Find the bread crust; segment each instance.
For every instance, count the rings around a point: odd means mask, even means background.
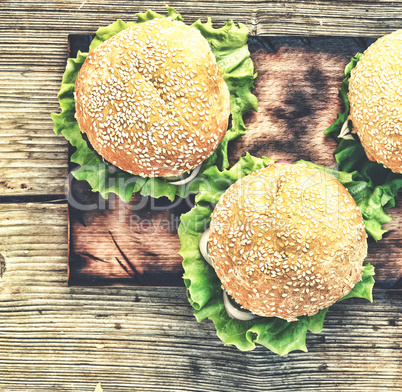
[[[367,254],[367,236],[360,212],[349,192],[333,176],[303,164],[271,164],[266,167],[236,182],[221,196],[212,215],[208,244],[209,254],[216,272],[225,290],[243,307],[260,316],[282,318],[292,322],[301,315],[312,315],[329,306],[347,294],[361,278],[363,269],[362,263]]]
[[[402,173],[402,29],[377,40],[366,50],[356,66],[351,73],[348,96],[350,104],[350,112],[349,117],[353,125],[353,132],[357,133],[369,159],[380,163],[397,173]]]
[[[201,163],[214,152],[226,133],[230,111],[230,96],[228,88],[220,73],[214,56],[208,44],[199,31],[180,22],[168,19],[156,19],[130,27],[110,38],[90,52],[78,75],[75,86],[76,116],[81,131],[86,134],[93,148],[107,161],[130,173],[146,177],[176,176],[188,172]]]

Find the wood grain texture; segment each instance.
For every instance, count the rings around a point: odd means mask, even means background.
[[[333,167],[335,163],[333,153],[337,143],[331,138],[324,136],[324,130],[334,122],[337,115],[342,109],[338,93],[345,66],[350,60],[350,54],[365,50],[372,40],[366,39],[322,37],[305,38],[288,37],[252,37],[249,42],[256,71],[258,75],[255,81],[255,92],[259,103],[258,112],[250,112],[245,123],[248,128],[246,134],[232,143],[230,147],[230,160],[233,165],[246,151],[257,156],[262,155],[292,161],[303,159],[328,167]]]
[[[0,195],[63,194],[66,175],[67,145],[63,138],[53,135],[50,113],[58,111],[57,93],[66,62],[68,34],[77,33],[92,33],[119,18],[126,20],[135,20],[135,13],[151,8],[159,12],[165,12],[165,3],[158,1],[138,1],[121,0],[112,3],[87,0],[26,1],[4,0],[0,4],[0,19],[2,23],[0,34],[0,119],[0,135],[3,141],[0,145]],[[173,1],[169,4],[181,12],[186,22],[191,23],[200,18],[206,21],[206,14],[212,18],[216,26],[220,26],[226,21],[232,19],[246,24],[253,35],[288,36],[313,36],[322,35],[331,36],[378,37],[402,26],[402,9],[400,1],[361,1],[357,2],[345,1],[274,1],[236,1],[210,2],[186,1]],[[29,153],[30,170],[26,166],[26,154]],[[8,166],[12,157],[12,167]],[[12,143],[4,142],[9,139]]]
[[[136,195],[129,204],[117,199],[105,203],[97,194],[92,194],[84,182],[75,182],[70,199],[90,207],[87,212],[70,206],[71,242],[69,263],[70,267],[69,284],[73,286],[78,285],[90,286],[95,285],[174,286],[183,286],[182,275],[181,256],[177,253],[181,247],[177,234],[180,215],[192,208],[192,200],[183,200],[169,206],[163,201],[155,201]],[[391,210],[394,219],[384,227],[389,230],[379,242],[369,239],[369,250],[366,260],[376,267],[376,289],[402,289],[402,240],[401,236],[402,214],[402,207],[399,200],[398,205]]]
[[[326,0],[314,1],[243,1],[239,0],[227,1],[213,2],[183,1],[172,1],[168,4],[177,9],[183,16],[188,23],[207,16],[213,17],[218,24],[231,19],[247,24],[254,35],[287,35],[380,36],[401,26],[402,12],[400,7],[401,1],[330,1]],[[11,17],[13,12],[18,11],[24,31],[33,30],[56,30],[54,33],[91,31],[99,25],[122,17],[134,19],[137,12],[144,12],[148,7],[158,12],[165,12],[165,4],[159,1],[138,1],[120,0],[114,3],[77,0],[58,0],[50,2],[29,0],[25,1],[10,0],[5,2],[2,10],[7,27],[16,29],[14,21]]]
[[[117,197],[112,197],[106,202],[97,194],[92,193],[83,182],[74,181],[73,188],[69,196],[71,233],[70,252],[70,266],[69,285],[116,285],[183,286],[181,257],[178,253],[180,246],[177,230],[180,220],[181,213],[190,209],[185,200],[173,203],[135,195],[130,203],[124,203]],[[82,211],[81,206],[89,210]],[[85,194],[78,194],[84,190]]]
[[[41,203],[0,204],[0,252],[6,268],[0,281],[0,390],[24,392],[43,391],[92,391],[97,383],[101,382],[106,391],[232,391],[236,392],[317,390],[342,391],[395,391],[401,388],[401,296],[399,291],[375,290],[373,304],[363,300],[348,300],[334,305],[328,313],[323,333],[307,337],[308,353],[296,352],[280,357],[261,347],[252,352],[241,352],[230,346],[224,347],[216,336],[212,322],[197,323],[188,304],[184,288],[164,287],[68,287],[67,283],[66,204]]]
[[[38,203],[27,203],[9,204],[0,204],[0,256],[3,261],[2,276],[0,283],[0,288],[6,281],[6,287],[11,287],[22,291],[27,286],[35,285],[52,286],[67,286],[66,278],[67,270],[66,260],[68,256],[68,210],[66,204]]]
[[[305,390],[354,391],[397,391],[400,387],[400,343],[397,338],[399,321],[388,303],[396,299],[392,293],[377,295],[377,305],[367,305],[357,302],[337,305],[329,312],[323,334],[308,336],[309,353],[293,353],[281,358],[260,348],[253,352],[243,353],[231,347],[222,347],[210,323],[197,324],[185,301],[184,290],[117,290],[101,289],[90,307],[88,305],[88,292],[81,288],[71,295],[51,293],[53,299],[49,304],[45,293],[30,296],[29,305],[18,296],[11,298],[4,297],[0,310],[3,317],[7,317],[7,328],[0,326],[2,364],[0,386],[5,391],[92,391],[97,382],[101,382],[106,391],[232,391],[236,392]]]
[[[134,20],[136,12],[150,8],[163,13],[164,2],[120,0],[114,2],[87,0],[23,1],[1,0],[0,8],[0,200],[0,392],[93,391],[97,382],[102,382],[105,392],[160,391],[231,391],[238,392],[265,391],[401,391],[401,293],[396,290],[376,290],[373,304],[358,300],[349,300],[334,306],[328,314],[323,334],[307,336],[310,353],[292,353],[281,358],[260,347],[253,352],[243,353],[221,343],[211,322],[196,323],[182,287],[68,287],[68,206],[66,201],[49,203],[63,195],[67,174],[67,142],[53,134],[50,113],[58,110],[57,94],[67,58],[67,36],[72,33],[87,34],[118,19]],[[168,3],[180,11],[188,23],[211,16],[218,27],[230,18],[248,25],[253,35],[288,36],[324,36],[377,37],[402,26],[402,1],[221,1],[212,2],[176,1]],[[399,266],[401,219],[389,223],[391,231],[381,243],[369,245],[378,263],[391,266],[389,271],[383,270],[381,279],[392,287],[400,287],[400,283],[388,279]],[[284,154],[292,139],[283,129],[300,115],[282,117],[275,144],[263,138],[253,145],[252,138],[243,141],[245,147]],[[308,68],[303,68],[303,76],[294,75],[295,83],[308,83]],[[317,156],[312,148],[304,155],[319,160],[331,155]],[[311,85],[308,90],[313,98],[323,94]],[[261,122],[273,115],[262,106]],[[331,81],[327,87],[335,95],[337,82]],[[314,126],[323,126],[323,120],[313,115]],[[346,49],[339,52],[342,58],[353,55]],[[248,125],[261,120],[250,115]],[[308,126],[307,118],[300,118],[301,125]],[[388,252],[380,251],[385,241]],[[17,202],[30,198],[34,203]],[[328,152],[334,147],[328,139]],[[290,104],[298,99],[290,96]],[[263,83],[256,88],[266,88]]]
[[[68,143],[63,137],[56,136],[53,132],[53,124],[50,118],[50,113],[58,110],[57,93],[60,87],[60,77],[47,72],[0,72],[0,195],[52,194],[57,195],[64,194],[64,186],[68,171],[67,151]]]

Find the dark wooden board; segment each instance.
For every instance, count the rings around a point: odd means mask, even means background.
[[[265,156],[293,161],[305,159],[330,168],[334,165],[333,151],[336,145],[334,140],[323,135],[323,131],[334,121],[342,106],[337,95],[345,65],[356,52],[364,50],[373,40],[368,39],[316,37],[312,38],[284,37],[251,37],[248,42],[258,76],[255,82],[255,93],[259,100],[259,110],[246,115],[247,134],[230,144],[230,163],[234,164],[246,151],[256,156]],[[156,200],[135,195],[130,203],[125,203],[112,195],[111,200],[105,202],[100,195],[91,192],[87,183],[72,180],[70,197],[70,285],[126,285],[183,286],[179,238],[176,234],[181,213],[188,211],[193,205],[193,199],[177,200],[173,203],[165,199]],[[402,268],[402,240],[397,229],[401,221],[399,212],[394,210],[395,220],[389,225],[390,231],[380,243],[370,240],[370,251],[367,260],[376,266],[376,288],[399,288]],[[77,50],[87,50],[91,36],[74,35],[69,37],[71,56],[75,55]],[[402,211],[399,205],[395,210]]]
[[[113,194],[107,202],[98,193],[94,194],[90,190],[88,184],[74,180],[72,186],[69,205],[70,210],[70,268],[69,281],[70,285],[138,285],[161,286],[183,286],[182,277],[181,258],[178,253],[180,245],[177,235],[177,230],[180,220],[180,215],[190,209],[192,200],[177,199],[173,204],[166,199],[158,200],[152,198],[135,195],[129,203],[125,203]],[[89,211],[82,211],[81,206],[89,206]]]

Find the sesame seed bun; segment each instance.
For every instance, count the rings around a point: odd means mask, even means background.
[[[349,88],[350,113],[349,118],[353,124],[353,132],[357,133],[369,159],[380,163],[397,173],[402,173],[402,62],[402,29],[379,39],[366,50],[356,66],[351,73]]]
[[[76,116],[81,131],[86,134],[93,148],[107,161],[130,173],[146,177],[176,176],[190,171],[212,154],[223,138],[227,129],[230,112],[230,97],[227,85],[220,74],[215,58],[208,44],[199,31],[180,22],[167,19],[155,19],[144,23],[137,24],[115,35],[90,52],[79,73],[75,84]]]
[[[224,289],[244,308],[260,316],[282,318],[292,322],[299,316],[316,314],[319,310],[329,306],[350,292],[361,278],[363,269],[362,263],[367,254],[367,237],[361,214],[349,192],[333,176],[303,164],[271,164],[266,167],[236,182],[221,196],[212,215],[208,244],[209,256]]]

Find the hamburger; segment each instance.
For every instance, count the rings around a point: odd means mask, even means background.
[[[320,310],[328,307],[349,293],[362,276],[363,262],[367,254],[367,242],[364,224],[360,212],[348,191],[332,176],[303,164],[294,165],[273,163],[233,184],[221,197],[212,214],[208,243],[209,255],[216,273],[227,293],[244,308],[259,316],[278,317],[294,322],[299,316],[316,314]]]
[[[377,40],[364,52],[356,66],[351,72],[348,97],[350,104],[349,120],[352,124],[352,131],[358,135],[368,158],[381,164],[397,173],[402,173],[402,64],[402,30],[398,30]]]
[[[358,204],[365,223],[367,233],[377,241],[381,239],[386,231],[383,226],[393,218],[386,210],[395,206],[402,182],[401,171],[401,117],[399,113],[402,101],[400,96],[401,72],[399,48],[401,44],[402,30],[375,40],[364,53],[357,53],[346,66],[339,94],[343,104],[343,110],[338,114],[336,120],[323,132],[327,136],[332,135],[338,144],[334,152],[339,171],[350,173],[356,186],[348,187],[355,200],[363,200]]]
[[[307,330],[317,333],[321,332],[325,315],[329,307],[339,300],[356,296],[371,299],[373,269],[369,264],[362,266],[367,254],[367,236],[364,223],[358,206],[344,185],[324,168],[305,162],[293,164],[278,163],[267,158],[260,159],[247,155],[229,170],[221,172],[212,168],[206,172],[211,178],[210,184],[198,198],[194,209],[181,217],[182,223],[178,230],[182,246],[180,253],[183,257],[184,277],[190,302],[196,310],[195,315],[199,321],[207,317],[215,323],[218,335],[224,342],[234,344],[241,350],[251,350],[259,343],[280,354],[298,349],[306,351],[305,340]],[[340,173],[338,178],[350,186],[354,186],[351,174]],[[196,245],[200,249],[197,258]]]
[[[251,93],[256,76],[247,43],[248,27],[230,21],[220,28],[214,28],[210,19],[203,23],[198,20],[190,26],[185,25],[180,14],[171,7],[167,7],[167,14],[163,15],[150,10],[137,14],[137,22],[124,22],[119,19],[108,26],[99,28],[89,47],[89,53],[78,52],[76,58],[69,58],[58,95],[61,113],[51,113],[55,133],[63,135],[75,149],[69,159],[74,168],[71,173],[74,178],[88,182],[91,190],[106,199],[113,192],[128,203],[137,191],[143,196],[166,197],[172,201],[178,196],[183,198],[198,192],[203,181],[202,172],[215,165],[222,169],[229,167],[228,154],[229,142],[244,134],[246,127],[242,117],[250,110],[258,110],[257,97]]]
[[[93,148],[108,162],[129,173],[143,177],[164,177],[179,176],[194,169],[213,153],[222,140],[227,130],[230,111],[230,96],[228,88],[220,73],[216,60],[207,41],[198,30],[176,20],[156,18],[130,27],[108,39],[89,53],[78,74],[75,84],[76,117],[81,131],[85,133]]]

